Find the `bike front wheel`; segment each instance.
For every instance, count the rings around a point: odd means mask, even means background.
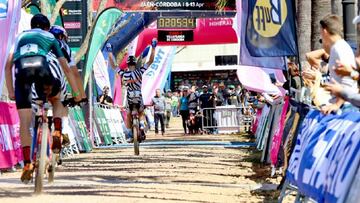
[[[140,133],[139,128],[139,123],[137,119],[136,118],[133,122],[133,125],[132,129],[133,133],[134,145],[134,153],[135,155],[139,155],[140,154],[139,149],[139,136],[140,138],[139,133]]]
[[[38,163],[36,163],[35,183],[35,192],[36,194],[40,194],[42,192],[43,186],[44,177],[46,164],[47,156],[47,149],[48,127],[48,123],[44,123],[42,124],[41,133],[41,142],[39,145],[37,153],[37,159]]]

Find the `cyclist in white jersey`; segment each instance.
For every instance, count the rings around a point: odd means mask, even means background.
[[[151,45],[151,52],[150,57],[147,63],[145,63],[143,67],[136,68],[137,61],[135,56],[129,56],[127,60],[127,65],[128,65],[127,69],[123,70],[117,67],[114,63],[115,62],[114,57],[110,50],[109,55],[109,61],[113,68],[116,68],[116,70],[121,77],[123,85],[125,85],[127,92],[127,106],[126,104],[127,113],[126,126],[131,133],[131,128],[132,122],[131,124],[132,117],[131,112],[134,108],[138,109],[139,113],[140,123],[140,128],[142,131],[143,136],[139,139],[144,140],[145,138],[144,129],[145,123],[144,108],[144,104],[142,98],[141,85],[142,87],[142,76],[145,72],[151,65],[154,60],[155,54],[155,49],[157,45],[157,39],[153,39]],[[130,142],[134,141],[131,134],[127,141]]]

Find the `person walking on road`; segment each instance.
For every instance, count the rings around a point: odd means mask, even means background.
[[[189,103],[188,92],[188,88],[186,87],[183,89],[182,96],[179,101],[179,105],[178,106],[180,114],[182,118],[182,122],[184,130],[184,133],[186,136],[187,132],[187,122],[189,118],[189,108],[188,101]]]
[[[155,129],[155,134],[157,134],[159,133],[158,126],[159,120],[160,122],[162,135],[164,135],[165,131],[165,124],[164,120],[165,114],[165,109],[166,105],[165,98],[162,96],[161,95],[160,89],[158,89],[157,88],[155,97],[153,97],[152,102],[152,106],[154,106],[154,111]]]
[[[165,96],[165,104],[166,102],[165,111],[165,122],[166,128],[169,128],[170,119],[172,110],[171,101],[172,103],[172,95],[171,90],[167,90],[167,92]]]

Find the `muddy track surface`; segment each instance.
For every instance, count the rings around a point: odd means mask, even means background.
[[[275,189],[280,179],[268,178],[270,172],[269,167],[258,164],[254,158],[254,150],[247,148],[230,148],[221,146],[221,143],[228,144],[228,142],[249,142],[247,138],[239,136],[211,135],[187,136],[180,135],[181,130],[173,127],[166,133],[165,137],[149,134],[147,142],[155,144],[160,141],[178,142],[182,140],[182,144],[169,146],[154,146],[142,147],[140,156],[133,156],[133,148],[115,148],[97,149],[90,153],[77,155],[64,159],[62,166],[58,167],[55,176],[55,182],[51,184],[46,184],[42,195],[33,195],[33,184],[25,185],[19,182],[20,171],[3,173],[0,177],[0,203],[28,202],[60,202],[64,203],[73,202],[97,202],[101,203],[110,202],[236,202],[276,202],[278,193]],[[219,146],[212,143],[199,145],[190,143],[209,140],[220,142]]]

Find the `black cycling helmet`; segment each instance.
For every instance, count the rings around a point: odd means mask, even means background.
[[[42,14],[37,14],[33,16],[31,20],[31,29],[38,28],[42,29],[43,30],[49,30],[50,28],[50,22],[46,16]]]
[[[134,56],[128,56],[127,60],[127,64],[130,65],[136,65],[136,57]]]

